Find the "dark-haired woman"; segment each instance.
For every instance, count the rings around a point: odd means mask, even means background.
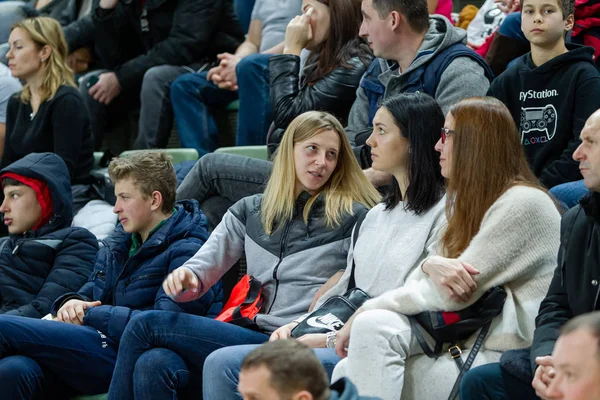
[[[350,266],[355,262],[355,281],[357,286],[373,297],[402,286],[406,278],[426,257],[428,250],[436,240],[437,233],[445,223],[444,206],[444,183],[434,146],[439,138],[444,119],[439,105],[430,97],[424,94],[403,94],[386,99],[374,117],[372,134],[366,142],[371,147],[374,169],[393,174],[392,189],[384,201],[369,211],[360,227],[358,239],[351,249],[346,269],[333,276],[319,292],[325,292],[317,301],[316,308],[333,295],[342,295],[347,290],[351,272]],[[242,360],[247,353],[252,350],[253,346],[235,346],[219,350],[209,356],[205,364],[203,384],[205,398],[221,393],[220,398],[236,398],[237,380],[230,377],[237,377]],[[335,333],[306,335],[298,339],[316,350],[316,354],[330,373],[340,358],[334,354]],[[281,327],[272,334],[270,340],[289,338],[291,330],[299,323],[295,321]]]
[[[298,115],[309,110],[317,110],[326,111],[336,116],[345,127],[348,115],[355,98],[355,93],[361,78],[372,59],[371,52],[366,42],[357,35],[362,19],[359,1],[329,0],[304,0],[302,6],[303,15],[293,19],[287,27],[283,54],[270,57],[269,64],[271,102],[275,132],[271,134],[270,144],[278,144],[282,133],[290,122]],[[304,48],[310,52],[302,68],[301,53]]]
[[[361,22],[360,0],[302,0],[302,15],[295,17],[288,25],[285,36],[283,54],[269,56],[270,104],[262,104],[260,112],[254,110],[243,95],[243,87],[238,88],[240,100],[236,145],[261,145],[266,143],[266,134],[272,118],[276,128],[280,128],[282,132],[293,119],[306,111],[316,110],[330,112],[345,125],[361,77],[372,60],[372,54],[367,44],[357,36]],[[171,97],[182,147],[194,147],[203,155],[216,149],[218,141],[216,127],[210,114],[199,116],[199,112],[192,107],[198,103],[194,97],[207,96],[209,88],[186,94],[182,85],[187,78],[183,76],[174,82],[171,88]],[[303,67],[300,54],[309,52]],[[258,102],[255,93],[250,93],[250,101]],[[245,63],[249,63],[260,55],[251,55]],[[239,63],[236,72],[240,71]]]
[[[408,276],[404,285],[367,301],[337,334],[336,354],[347,357],[336,365],[333,378],[348,377],[357,387],[361,395],[378,397],[383,400],[448,398],[459,372],[456,364],[448,352],[433,360],[424,355],[407,317],[426,311],[457,311],[472,305],[489,289],[502,285],[507,294],[502,310],[494,319],[473,365],[496,362],[503,351],[531,346],[539,306],[547,291],[555,268],[559,245],[560,215],[553,200],[539,183],[528,166],[516,126],[506,106],[498,100],[490,97],[464,99],[452,107],[447,115],[441,140],[436,144],[443,177],[447,178],[446,206],[447,226],[442,230],[430,256]],[[478,336],[477,332],[460,345],[465,359]]]

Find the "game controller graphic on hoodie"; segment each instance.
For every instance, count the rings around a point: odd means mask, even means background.
[[[521,137],[522,144],[524,139],[524,134],[534,131],[544,132],[549,142],[555,136],[557,124],[557,112],[555,108],[552,104],[550,104],[543,107],[537,107],[521,108],[521,119],[520,123]]]

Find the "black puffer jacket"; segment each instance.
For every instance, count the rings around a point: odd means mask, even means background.
[[[22,235],[11,235],[0,242],[0,313],[40,318],[48,314],[55,299],[66,293],[79,290],[85,283],[93,268],[95,256],[98,250],[96,237],[84,228],[70,227],[72,219],[72,199],[69,173],[65,164],[60,157],[52,153],[32,153],[0,171],[0,175],[9,172],[47,182],[52,197],[53,215],[48,223],[36,231],[29,231]]]
[[[577,206],[569,210],[563,217],[561,229],[561,245],[558,258],[558,266],[548,292],[540,307],[540,311],[536,320],[536,328],[531,350],[531,367],[535,370],[535,357],[551,354],[555,343],[560,334],[560,328],[569,320],[581,314],[599,309],[600,283],[600,193],[592,193]]]
[[[361,78],[372,59],[370,56],[365,56],[363,61],[360,57],[352,57],[348,62],[351,68],[340,66],[336,68],[324,77],[309,85],[310,76],[316,69],[315,63],[306,66],[300,75],[300,57],[293,55],[282,54],[269,57],[270,88],[270,95],[275,129],[269,136],[269,146],[271,151],[278,146],[285,129],[294,118],[305,112],[313,110],[325,111],[331,113],[345,125],[359,85]]]
[[[234,14],[231,0],[146,0],[144,7],[141,0],[122,0],[111,10],[95,9],[92,16],[95,28],[95,43],[100,56],[105,66],[115,71],[123,90],[133,89],[140,86],[145,72],[152,67],[162,65],[190,65],[208,59],[214,59],[218,53],[227,52],[233,53],[245,37]]]

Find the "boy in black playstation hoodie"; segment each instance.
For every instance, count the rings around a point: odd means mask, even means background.
[[[594,65],[592,47],[565,44],[565,33],[573,27],[574,0],[525,0],[521,2],[522,30],[531,45],[531,52],[520,57],[515,65],[504,72],[491,84],[488,95],[499,99],[508,107],[519,129],[522,141],[529,163],[535,174],[547,188],[582,179],[577,162],[572,159],[573,152],[580,144],[580,132],[589,116],[600,107],[600,74]]]

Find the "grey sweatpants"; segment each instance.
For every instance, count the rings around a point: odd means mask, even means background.
[[[406,316],[386,310],[370,310],[362,313],[355,319],[352,326],[348,356],[337,364],[334,370],[332,380],[333,382],[342,377],[348,377],[357,387],[361,396],[379,397],[383,400],[446,400],[458,375],[458,369],[456,364],[447,353],[436,359],[431,359],[426,356],[412,333],[409,321]],[[498,361],[501,353],[484,350],[479,352],[472,367]],[[469,351],[463,350],[463,361],[468,355]]]

